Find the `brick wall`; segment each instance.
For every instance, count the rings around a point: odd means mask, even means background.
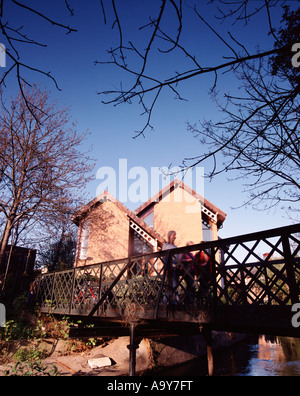
[[[177,232],[177,238],[175,243],[178,247],[185,246],[187,242],[192,241],[196,244],[201,242],[203,240],[202,223],[202,217],[201,206],[197,199],[179,187],[178,187],[169,194],[162,198],[160,202],[154,206],[154,228],[160,235],[166,239],[168,231],[173,230]]]
[[[78,242],[78,249],[76,263],[76,267],[120,259],[128,257],[129,239],[129,219],[127,215],[112,202],[107,201],[93,208],[91,212],[85,219],[85,221],[89,221],[89,235],[87,255],[87,260],[80,260],[80,239]],[[80,238],[82,223],[79,228],[79,239]]]

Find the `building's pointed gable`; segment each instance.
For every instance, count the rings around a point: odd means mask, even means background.
[[[143,218],[153,207],[156,204],[167,198],[175,189],[180,188],[184,190],[188,194],[196,199],[202,205],[201,210],[206,218],[207,222],[211,219],[215,221],[220,229],[228,215],[220,209],[209,201],[203,197],[197,192],[183,182],[178,179],[174,179],[174,180],[137,209],[136,208],[135,213],[138,217]]]
[[[162,237],[113,196],[107,190],[76,212],[72,219],[75,224],[79,227],[77,248],[76,261],[76,266],[86,265],[119,259],[130,256],[137,251],[132,245],[133,241],[131,235],[137,235],[141,241],[148,245],[153,251],[157,251],[165,242]]]
[[[156,251],[163,246],[167,238],[168,231],[173,230],[177,232],[177,246],[183,246],[189,242],[198,243],[203,240],[218,239],[218,230],[225,220],[226,214],[191,188],[176,178],[169,184],[134,212],[130,210],[108,192],[106,191],[76,212],[72,219],[79,228],[76,259],[76,266],[86,265],[119,259],[130,256]]]
[[[154,229],[161,235],[166,238],[167,232],[171,230],[177,231],[178,237],[178,245],[183,245],[191,241],[197,243],[203,239],[203,223],[207,227],[213,230],[213,239],[217,238],[217,229],[221,227],[226,218],[226,214],[218,208],[180,180],[175,179],[135,211],[136,215],[149,224],[148,219],[151,219]]]
[[[150,227],[139,217],[135,213],[130,210],[123,204],[107,191],[105,191],[88,204],[82,208],[74,215],[72,219],[74,223],[78,225],[80,221],[80,219],[84,217],[89,213],[94,210],[95,207],[105,202],[111,202],[128,216],[129,219],[135,223],[141,228],[151,235],[151,237],[157,240],[159,244],[164,244],[164,239],[156,232]]]

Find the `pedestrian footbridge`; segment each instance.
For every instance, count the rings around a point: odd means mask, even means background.
[[[187,333],[203,327],[216,330],[296,336],[300,335],[300,329],[293,326],[293,307],[299,302],[300,276],[300,225],[287,227],[156,253],[88,266],[76,268],[71,270],[41,275],[36,281],[37,300],[40,311],[64,315],[81,317],[87,320],[97,320],[113,327],[135,323],[145,330],[153,331]],[[209,258],[209,263],[206,267],[199,265],[199,258],[202,252]]]
[[[137,340],[143,337],[154,338],[166,335],[183,335],[204,334],[208,345],[208,361],[212,363],[211,346],[211,331],[220,331],[300,337],[300,324],[296,319],[299,312],[300,278],[300,224],[293,226],[225,239],[177,249],[88,266],[76,268],[66,271],[44,274],[36,279],[36,292],[38,307],[41,312],[78,317],[84,324],[93,323],[95,327],[85,326],[72,328],[70,335],[76,337],[106,336],[111,337],[130,335],[130,375],[135,373],[135,353],[138,346]],[[203,263],[203,257],[206,257],[207,264]]]

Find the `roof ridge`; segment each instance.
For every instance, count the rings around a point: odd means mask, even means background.
[[[134,212],[137,216],[143,211],[144,211],[151,205],[159,202],[160,199],[167,193],[171,193],[172,189],[179,187],[186,191],[197,199],[208,209],[216,214],[220,220],[221,224],[226,220],[227,214],[196,191],[186,184],[181,180],[176,178],[167,185],[168,186],[163,187],[159,192],[154,195],[147,201],[137,208]]]
[[[72,217],[73,222],[78,225],[80,221],[90,209],[98,203],[102,203],[105,202],[104,198],[108,199],[108,200],[116,205],[120,209],[125,213],[126,213],[128,217],[136,223],[148,233],[156,239],[161,243],[165,242],[164,238],[156,231],[148,225],[132,211],[129,209],[122,203],[110,193],[106,190],[99,195],[89,203],[77,211]]]

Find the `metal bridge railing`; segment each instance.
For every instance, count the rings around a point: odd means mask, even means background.
[[[187,321],[195,321],[219,307],[268,306],[276,306],[286,307],[299,302],[300,288],[300,224],[278,229],[190,246],[182,248],[78,268],[71,270],[41,275],[36,281],[37,301],[41,311],[70,315],[95,316],[117,320],[128,321],[135,319],[159,319]]]

